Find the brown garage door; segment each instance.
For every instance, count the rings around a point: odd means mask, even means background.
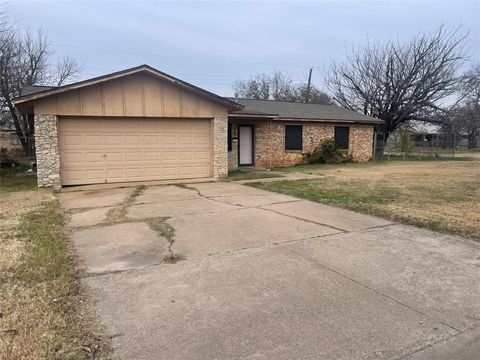
[[[59,120],[59,141],[62,185],[71,185],[120,182],[210,177],[211,173],[210,119],[108,118],[63,118]]]

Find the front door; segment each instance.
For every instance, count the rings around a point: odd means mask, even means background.
[[[253,150],[253,134],[254,130],[253,126],[249,125],[239,125],[239,165],[253,165],[254,161],[253,160],[254,151]]]

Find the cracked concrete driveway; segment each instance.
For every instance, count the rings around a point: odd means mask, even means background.
[[[480,352],[480,245],[468,240],[392,223],[381,219],[232,183],[202,183],[188,186],[151,186],[135,190],[130,188],[60,193],[60,200],[69,217],[70,236],[85,267],[83,280],[96,300],[96,312],[111,336],[117,357],[128,359],[477,359]],[[162,256],[167,252],[168,242],[164,234],[152,225],[153,218],[175,230],[172,250],[186,259],[173,264],[163,263]]]

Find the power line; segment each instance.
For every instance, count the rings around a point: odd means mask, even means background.
[[[82,50],[103,52],[110,53],[119,53],[135,55],[152,56],[178,59],[198,61],[214,62],[237,63],[241,63],[253,65],[259,65],[270,66],[304,68],[309,65],[278,64],[269,63],[261,62],[253,62],[241,60],[224,59],[210,58],[199,58],[178,56],[156,53],[133,51],[122,50],[116,49],[107,49],[90,47],[86,47],[63,44],[53,44],[54,46],[64,48],[69,48]]]

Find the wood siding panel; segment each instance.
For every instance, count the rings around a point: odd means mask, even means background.
[[[161,81],[150,76],[144,76],[143,82],[144,84],[144,92],[145,100],[144,98],[145,110],[145,116],[160,116],[157,114],[164,114],[163,99],[163,85]]]
[[[72,115],[79,114],[81,113],[80,98],[79,91],[68,92],[63,94],[57,95],[58,112],[63,114]]]
[[[144,116],[143,95],[143,91],[142,78],[137,75],[134,75],[123,78],[122,80],[125,102],[125,116]]]
[[[58,113],[57,104],[57,97],[55,96],[51,96],[53,97],[41,99],[35,104],[34,109],[34,113],[37,114],[54,115]]]
[[[182,117],[198,117],[199,108],[198,101],[198,97],[195,95],[190,93],[183,90],[182,89],[180,93],[181,95],[181,105],[180,112]]]
[[[214,117],[214,110],[215,104],[211,101],[207,99],[201,98],[199,96],[198,103],[199,108],[198,112],[198,116],[201,117]]]
[[[103,101],[104,103],[105,115],[112,116],[120,116],[124,115],[124,104],[122,87],[121,80],[111,80],[113,81],[106,82],[102,84]]]
[[[180,104],[181,100],[180,95],[180,90],[176,87],[165,83],[163,87],[163,92],[164,116],[179,117],[180,115]]]
[[[102,97],[101,86],[92,86],[90,87],[86,87],[80,90],[81,115],[103,115]]]
[[[32,103],[36,114],[55,115],[101,116],[170,117],[194,118],[199,117],[205,118],[222,117],[228,117],[228,111],[224,106],[209,99],[145,74],[135,74],[120,79],[116,79],[54,96],[38,100]]]

